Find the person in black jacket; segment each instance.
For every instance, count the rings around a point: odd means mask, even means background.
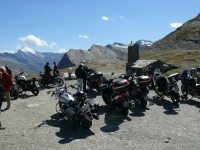
[[[56,62],[53,62],[54,67],[53,70],[53,74],[54,76],[59,74],[58,68]]]
[[[84,64],[82,62],[75,71],[75,74],[77,78],[78,86],[78,91],[82,91],[86,92],[86,83],[87,73],[84,68]]]
[[[44,67],[45,81],[46,88],[47,87],[48,87],[49,82],[50,78],[50,73],[52,70],[49,65],[49,62],[46,62],[46,65]]]

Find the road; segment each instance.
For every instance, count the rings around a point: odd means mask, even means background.
[[[153,105],[149,105],[147,109],[137,108],[130,110],[129,114],[126,118],[119,113],[113,110],[109,110],[104,103],[100,95],[93,91],[89,91],[86,95],[90,98],[94,98],[99,102],[101,107],[99,120],[94,120],[92,127],[88,130],[82,129],[77,125],[65,120],[64,121],[56,114],[55,107],[57,100],[49,95],[47,91],[54,89],[44,89],[46,90],[41,90],[38,96],[34,96],[29,92],[12,102],[11,109],[2,113],[1,114],[2,125],[7,128],[4,130],[0,130],[0,149],[5,150],[53,150],[77,150],[81,149],[90,150],[96,149],[97,150],[123,150],[127,149],[144,150],[180,150],[200,150],[200,133],[199,129],[200,119],[200,100],[194,98],[186,101],[182,101],[179,109],[173,109],[170,99],[166,98],[163,100],[154,100]],[[149,96],[152,97],[156,94],[151,89]],[[76,81],[67,81],[66,84],[71,84]],[[70,92],[75,93],[74,88]]]

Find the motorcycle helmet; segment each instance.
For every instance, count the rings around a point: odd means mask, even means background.
[[[82,91],[80,91],[76,93],[75,96],[78,101],[80,101],[84,102],[86,99],[86,94]]]
[[[188,75],[188,70],[184,70],[182,73],[182,77],[183,76],[187,77]]]

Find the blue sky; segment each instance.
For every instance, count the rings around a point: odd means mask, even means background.
[[[102,45],[104,46],[116,42],[120,42],[128,45],[131,41],[135,42],[141,39],[149,40],[154,42],[162,38],[187,21],[197,16],[200,12],[200,0],[0,0],[0,48],[0,52],[11,51],[15,51],[24,46],[38,51],[47,52],[63,52],[72,49],[81,49],[88,50],[93,44]]]

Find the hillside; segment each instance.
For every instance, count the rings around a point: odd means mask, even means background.
[[[154,43],[148,50],[157,50],[155,51],[164,50],[200,50],[200,13],[199,15],[183,24],[183,25],[172,32],[162,39]]]

